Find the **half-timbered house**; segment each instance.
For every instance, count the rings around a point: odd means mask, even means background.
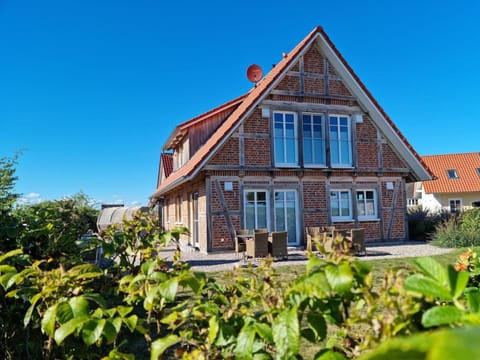
[[[235,230],[242,228],[267,228],[271,230],[288,230],[288,244],[294,246],[303,246],[305,241],[305,227],[334,225],[342,229],[364,227],[368,241],[407,239],[405,183],[427,180],[432,177],[422,160],[350,67],[320,26],[309,34],[246,94],[177,126],[163,147],[157,188],[151,196],[151,204],[158,207],[162,224],[166,229],[181,225],[188,227],[191,233],[182,240],[203,252],[233,249]]]

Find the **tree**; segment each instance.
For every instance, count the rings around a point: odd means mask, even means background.
[[[14,158],[4,157],[0,158],[0,253],[15,248],[15,239],[17,232],[17,224],[12,215],[13,208],[20,195],[14,192],[15,183],[18,178],[15,176],[18,154],[13,157]]]
[[[14,211],[17,223],[22,225],[22,229],[18,235],[18,242],[33,259],[51,259],[55,260],[54,265],[58,262],[70,262],[81,253],[77,244],[79,239],[89,230],[96,231],[96,218],[99,212],[90,205],[91,201],[85,194],[81,192],[71,197],[59,200],[52,200],[44,201],[38,204],[18,206]]]

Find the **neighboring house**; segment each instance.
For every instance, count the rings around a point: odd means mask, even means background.
[[[445,210],[453,213],[471,208],[480,206],[480,153],[476,152],[472,153],[450,154],[439,155],[423,156],[423,160],[436,177],[434,180],[415,183],[414,187],[415,191],[412,191],[409,196],[408,202],[410,206],[420,205],[425,209],[435,212]]]
[[[407,239],[405,183],[431,179],[431,175],[421,159],[349,66],[321,27],[317,27],[288,54],[246,94],[197,117],[177,126],[164,146],[160,165],[158,187],[151,197],[151,206],[157,206],[162,224],[167,229],[180,225],[188,227],[191,234],[183,240],[203,252],[233,249],[235,230],[243,228],[267,228],[271,230],[288,230],[288,243],[292,246],[303,246],[305,242],[305,227],[333,225],[342,229],[365,227],[367,241]]]

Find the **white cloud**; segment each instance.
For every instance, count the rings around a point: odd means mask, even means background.
[[[18,203],[22,205],[28,205],[37,204],[43,201],[43,200],[40,194],[39,193],[31,192],[26,195],[18,200]]]

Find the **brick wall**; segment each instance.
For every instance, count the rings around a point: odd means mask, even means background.
[[[212,159],[209,163],[213,165],[220,165],[224,164],[233,165],[240,165],[239,154],[239,139],[235,137],[230,137]]]

